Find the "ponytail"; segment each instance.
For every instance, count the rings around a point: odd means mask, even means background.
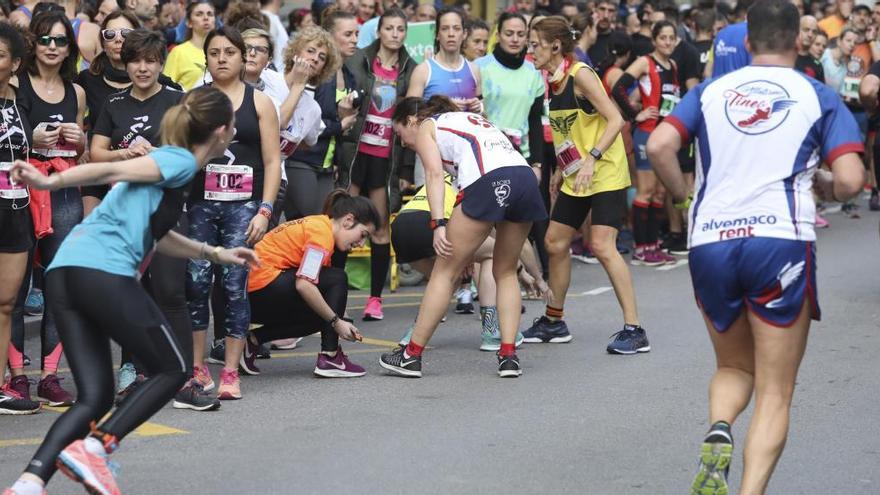
[[[323,208],[323,214],[328,216],[332,219],[336,219],[341,218],[348,214],[352,214],[356,222],[366,225],[372,225],[377,228],[381,223],[379,214],[372,202],[365,198],[360,196],[352,196],[345,189],[337,188],[329,193],[325,201]]]
[[[391,120],[396,123],[405,124],[407,120],[410,116],[414,116],[420,122],[434,115],[461,111],[459,107],[448,97],[443,95],[434,95],[425,102],[422,98],[416,97],[409,97],[402,99],[396,106]]]
[[[231,125],[234,114],[231,101],[222,91],[210,86],[204,86],[195,89],[185,95],[179,104],[174,106],[167,110],[161,122],[160,131],[162,144],[182,147],[190,150],[192,146],[206,143],[213,132],[224,125]]]

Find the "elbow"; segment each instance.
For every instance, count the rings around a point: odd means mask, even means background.
[[[625,126],[625,121],[623,117],[620,112],[615,109],[615,110],[612,114],[608,120],[608,126],[612,128],[615,134],[621,132]]]
[[[862,168],[851,174],[841,177],[834,177],[834,196],[839,200],[845,201],[853,198],[860,193],[864,187],[866,180],[865,170]]]

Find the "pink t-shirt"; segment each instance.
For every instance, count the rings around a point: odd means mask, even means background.
[[[393,131],[391,118],[397,98],[397,92],[396,81],[400,70],[396,67],[390,70],[383,68],[378,57],[373,60],[372,68],[375,79],[368,112],[360,139],[359,152],[381,158],[388,158],[391,152],[392,136]]]

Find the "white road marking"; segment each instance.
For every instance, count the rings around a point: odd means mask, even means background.
[[[580,295],[591,296],[597,295],[613,290],[612,287],[604,286],[606,287],[601,287],[580,293],[582,294]]]

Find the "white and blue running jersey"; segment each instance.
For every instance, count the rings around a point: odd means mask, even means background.
[[[694,200],[690,209],[689,246],[695,246],[742,237],[765,237],[805,241],[814,241],[815,204],[812,194],[813,174],[822,160],[830,164],[843,154],[864,150],[856,120],[832,89],[790,68],[771,66],[749,66],[718,78],[702,83],[688,93],[665,120],[676,128],[686,143],[688,137],[695,136],[697,141],[697,162]]]

